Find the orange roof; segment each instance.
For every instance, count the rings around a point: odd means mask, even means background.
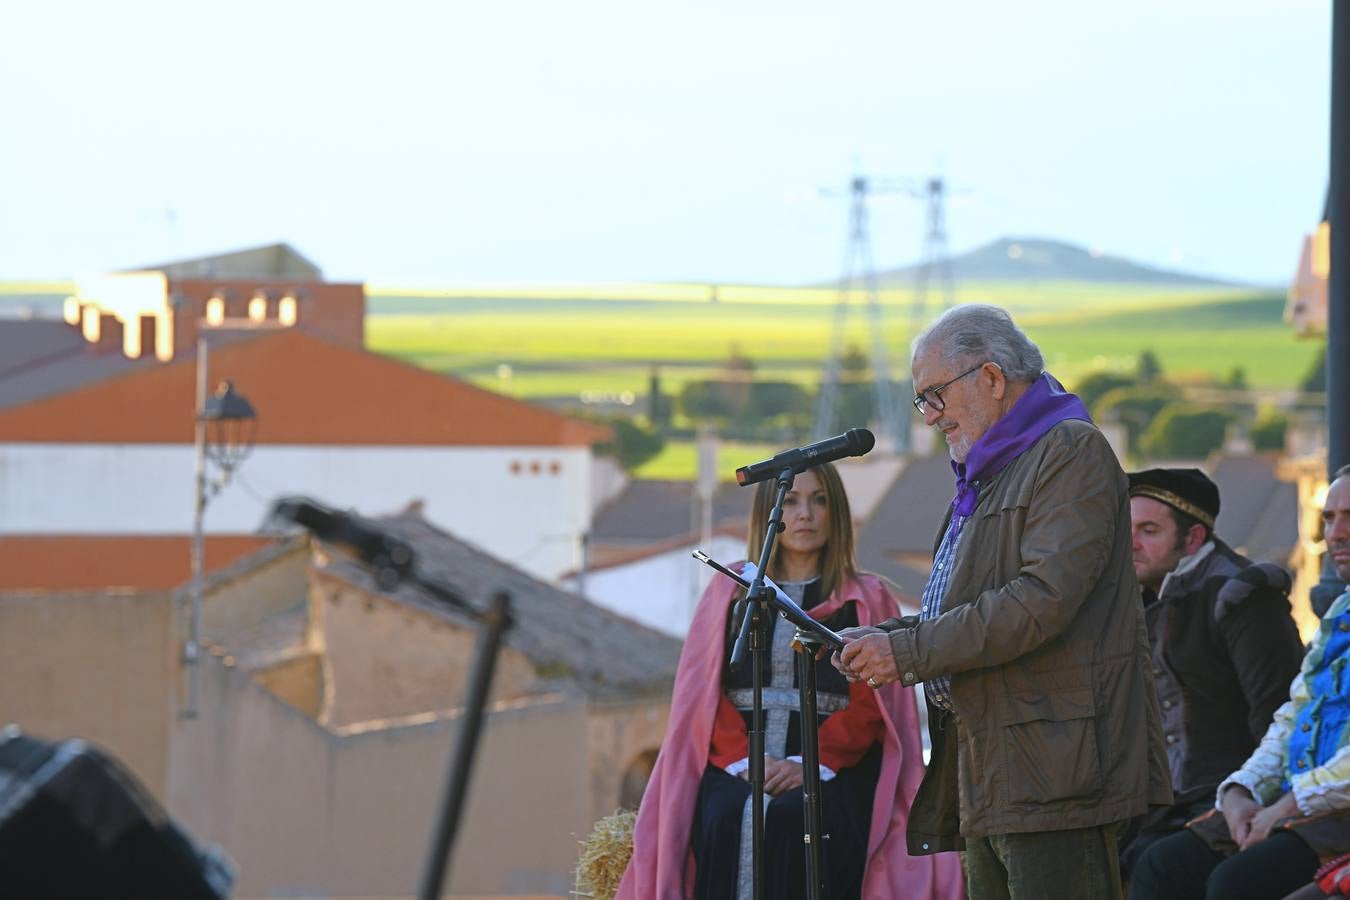
[[[370,352],[331,344],[292,328],[238,340],[211,350],[209,385],[229,378],[258,412],[257,443],[274,445],[583,446],[608,438],[608,430]],[[0,442],[125,443],[192,443],[196,357],[185,357],[164,365],[136,371],[0,411]]]
[[[0,590],[82,590],[121,587],[143,590],[168,590],[186,584],[190,577],[190,536],[98,535],[43,535],[0,538]],[[277,539],[248,536],[207,536],[204,541],[204,570],[209,575],[270,544]]]

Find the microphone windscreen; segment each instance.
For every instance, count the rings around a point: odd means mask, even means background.
[[[871,451],[875,445],[875,438],[873,434],[870,430],[863,428],[852,429],[849,433],[850,439],[850,445],[854,448],[853,455],[861,456]]]

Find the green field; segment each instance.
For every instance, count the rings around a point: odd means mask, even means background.
[[[372,286],[367,321],[367,344],[377,350],[522,398],[614,398],[642,403],[653,367],[660,371],[663,392],[676,395],[687,380],[714,377],[734,349],[754,360],[757,378],[793,380],[813,390],[819,382],[832,336],[837,291],[830,289],[718,288],[715,299],[706,285],[641,285],[586,289],[385,293]],[[1301,380],[1323,346],[1317,341],[1299,341],[1282,321],[1283,294],[1250,289],[1186,289],[1090,284],[962,284],[961,299],[1005,305],[1044,351],[1048,367],[1070,386],[1093,370],[1133,371],[1142,350],[1152,349],[1168,376],[1181,382],[1223,378],[1240,365],[1253,388],[1290,388]],[[915,327],[910,292],[893,289],[882,294],[883,320],[893,377],[906,375],[908,345]],[[690,443],[670,442],[662,453],[636,471],[643,478],[690,478],[695,470],[695,450]],[[729,479],[736,467],[768,456],[782,447],[764,444],[727,444],[718,457],[722,477]],[[871,353],[867,311],[860,297],[851,298],[845,339]],[[938,312],[926,309],[923,322]]]
[[[9,281],[0,283],[0,299],[6,298],[27,296],[56,297],[62,298],[74,292],[76,287],[74,282],[64,281]]]
[[[686,441],[670,441],[658,455],[634,471],[635,477],[646,479],[684,480],[693,478],[698,468],[696,444]],[[720,444],[718,449],[717,464],[719,479],[725,482],[734,481],[737,468],[768,458],[786,448],[777,444],[728,441]]]
[[[378,284],[368,286],[367,344],[371,349],[520,398],[627,399],[640,405],[653,367],[659,369],[663,392],[674,395],[687,380],[714,377],[734,349],[754,360],[757,378],[792,380],[812,390],[818,385],[830,343],[838,294],[835,289],[667,284],[471,289],[420,289]],[[1283,292],[1230,288],[1187,288],[1059,282],[1055,283],[961,284],[960,299],[1005,305],[1044,351],[1048,367],[1071,387],[1084,375],[1099,370],[1132,371],[1142,350],[1151,348],[1169,377],[1182,382],[1224,378],[1239,365],[1253,388],[1290,388],[1301,380],[1322,348],[1320,341],[1299,341],[1282,321]],[[903,378],[914,321],[910,291],[893,288],[882,293],[883,320],[892,376]],[[56,283],[0,284],[0,311],[56,308],[71,286]],[[639,470],[640,477],[685,478],[694,471],[694,450],[690,444],[674,442]],[[722,475],[782,448],[763,444],[725,445],[719,457]],[[863,297],[853,296],[847,313],[847,341],[870,353],[871,340]],[[938,311],[930,308],[918,317],[920,325]]]
[[[812,387],[818,382],[832,335],[836,294],[835,290],[747,288],[720,287],[714,303],[706,286],[613,287],[608,294],[573,289],[525,296],[487,295],[481,291],[416,295],[371,293],[367,326],[368,345],[373,349],[519,397],[644,394],[650,369],[659,366],[664,390],[674,393],[686,379],[709,377],[735,348],[753,360],[761,377],[791,379]],[[1281,320],[1284,302],[1280,293],[1233,289],[1189,289],[1059,283],[1051,285],[965,285],[961,299],[993,302],[1008,307],[1045,353],[1049,368],[1069,384],[1095,369],[1131,370],[1141,350],[1152,349],[1168,374],[1181,378],[1224,377],[1240,364],[1253,387],[1286,388],[1295,385],[1307,371],[1321,345],[1297,340]],[[897,289],[883,295],[883,320],[893,375],[902,375],[912,330],[909,292]],[[854,297],[847,318],[846,341],[871,350],[865,305]]]
[[[837,289],[695,284],[629,284],[592,286],[435,289],[369,284],[367,340],[372,349],[518,397],[644,396],[652,367],[659,368],[663,390],[676,394],[686,380],[712,377],[735,348],[753,360],[760,378],[793,380],[813,389],[819,381],[832,335]],[[1181,379],[1223,378],[1239,364],[1255,388],[1289,388],[1301,379],[1322,347],[1318,341],[1298,341],[1282,322],[1283,292],[1239,288],[1008,282],[961,284],[960,299],[996,303],[1009,308],[1045,352],[1048,367],[1069,385],[1091,370],[1132,370],[1142,349],[1152,349],[1169,375]],[[909,289],[895,287],[881,292],[884,326],[893,376],[902,377],[915,321]],[[56,309],[73,285],[55,282],[0,282],[0,310]],[[870,352],[871,342],[864,299],[855,293],[850,299],[845,340]],[[930,308],[917,318],[921,324],[938,311]]]

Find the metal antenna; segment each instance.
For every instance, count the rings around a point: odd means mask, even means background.
[[[858,280],[862,280],[866,292],[872,344],[874,415],[878,423],[877,431],[887,439],[897,452],[905,448],[905,438],[890,376],[880,299],[870,245],[867,198],[870,194],[899,192],[898,188],[873,184],[864,176],[858,175],[851,179],[849,225],[842,276],[836,301],[830,352],[818,399],[814,428],[814,439],[823,439],[834,433],[840,424],[836,420],[836,409],[839,400],[841,363],[844,350],[845,330],[850,296]]]

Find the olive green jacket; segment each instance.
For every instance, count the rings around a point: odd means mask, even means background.
[[[1149,656],[1140,590],[1132,565],[1132,542],[1126,478],[1104,436],[1087,421],[1066,419],[980,487],[978,505],[961,534],[950,582],[938,616],[927,621],[885,622],[902,682],[912,684],[949,673],[955,718],[930,705],[931,762],[909,814],[909,850],[913,855],[960,848],[962,837],[1090,827],[1122,821],[1171,800],[1170,779]]]

